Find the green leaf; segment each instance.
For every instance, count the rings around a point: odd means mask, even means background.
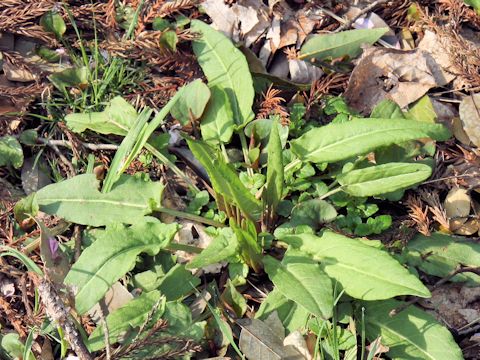
[[[172,301],[177,300],[193,292],[195,287],[201,283],[200,279],[192,275],[191,272],[186,270],[184,265],[178,264],[171,268],[168,272],[160,281],[158,288],[160,290],[161,294],[165,296],[168,301]]]
[[[133,125],[138,115],[134,107],[121,97],[117,96],[109,102],[104,111],[100,112],[67,114],[65,117],[65,121],[68,127],[73,131],[77,133],[81,133],[88,129],[103,134],[107,134],[126,135],[129,130]]]
[[[365,328],[368,339],[372,341],[381,336],[381,343],[389,347],[388,357],[397,360],[425,359],[426,360],[463,360],[462,352],[448,330],[437,322],[432,316],[412,305],[394,316],[389,315],[390,311],[406,303],[394,300],[387,300],[389,301],[369,302],[362,303],[365,308]]]
[[[15,168],[19,168],[22,166],[24,159],[23,151],[21,146],[17,139],[11,136],[4,136],[0,138],[0,166],[12,165]]]
[[[112,345],[120,341],[124,337],[126,333],[142,326],[147,321],[148,317],[154,306],[160,302],[158,309],[155,315],[157,317],[161,316],[165,308],[165,299],[160,297],[160,291],[153,291],[144,293],[137,298],[132,300],[106,317],[106,323],[109,334],[109,341]],[[103,349],[105,345],[104,329],[101,322],[88,338],[88,347],[90,351],[97,351]]]
[[[413,105],[405,115],[406,118],[409,119],[426,122],[431,123],[435,123],[437,115],[434,108],[432,103],[428,95],[425,95]]]
[[[144,221],[138,222],[130,227],[117,224],[107,228],[97,239],[94,243],[85,249],[78,260],[72,267],[65,280],[65,284],[70,285],[76,290],[75,305],[79,314],[83,314],[93,307],[104,295],[112,285],[134,267],[137,257],[141,252],[152,256],[168,245],[178,230],[178,224],[164,224],[151,217],[148,222]]]
[[[204,267],[208,265],[214,264],[227,259],[230,257],[235,256],[238,250],[239,245],[236,236],[230,228],[225,228],[216,236],[212,240],[206,249],[205,249],[199,254],[189,263],[186,266],[187,269],[192,269]]]
[[[40,24],[46,32],[53,33],[58,39],[61,38],[66,31],[66,25],[61,15],[54,11],[48,11],[42,16],[40,20]]]
[[[172,30],[170,30],[165,32],[161,35],[160,40],[161,44],[162,44],[170,49],[171,51],[176,52],[176,47],[178,42],[178,38],[176,32]]]
[[[402,111],[399,105],[393,101],[389,99],[385,99],[378,103],[372,111],[370,118],[396,119],[400,119],[405,118],[405,116]]]
[[[320,317],[327,319],[332,316],[333,302],[333,297],[332,284],[330,279],[321,269],[318,264],[307,256],[291,256],[287,259],[281,262],[270,256],[264,257],[263,262],[265,266],[265,270],[274,284],[276,289],[280,292],[287,298],[302,306],[310,312]]]
[[[171,111],[172,116],[184,125],[192,121],[199,119],[202,115],[210,97],[210,90],[199,78],[186,86],[181,97],[172,108]]]
[[[294,226],[303,225],[307,225],[318,229],[319,225],[333,221],[337,216],[337,212],[333,206],[329,203],[323,200],[317,199],[311,199],[298,204],[292,209],[291,218],[290,224]]]
[[[213,187],[216,192],[225,198],[225,200],[236,205],[243,213],[247,217],[255,221],[259,220],[262,209],[260,202],[253,196],[243,184],[236,173],[230,165],[226,163],[222,156],[217,156],[215,150],[202,141],[187,140],[188,146],[196,158],[203,166],[207,172]]]
[[[351,195],[361,197],[378,195],[387,193],[406,188],[420,183],[430,177],[432,170],[430,166],[418,163],[390,163],[382,165],[373,166],[362,169],[354,170],[337,176],[337,180],[342,186],[342,190]]]
[[[254,96],[254,91],[252,78],[244,55],[232,43],[225,35],[199,20],[193,20],[191,23],[191,31],[201,34],[201,38],[197,40],[193,41],[193,49],[200,65],[209,82],[209,88],[216,87],[225,92],[229,100],[224,106],[230,105],[234,122],[238,127],[242,127],[253,119],[252,107]],[[221,111],[220,114],[225,114],[229,111]],[[217,127],[222,129],[223,125]],[[217,105],[216,108],[221,107]]]
[[[285,235],[281,240],[311,256],[320,263],[321,268],[332,278],[339,282],[347,294],[357,299],[370,300],[380,300],[402,295],[413,295],[423,297],[430,297],[430,292],[418,279],[386,252],[370,246],[358,239],[352,239],[326,230],[320,237],[311,234]]]
[[[477,14],[480,14],[480,0],[464,0],[464,1],[466,4],[471,6],[476,10]]]
[[[363,155],[379,147],[410,140],[429,137],[435,140],[447,140],[450,136],[450,132],[442,125],[402,119],[355,119],[345,123],[331,124],[318,128],[311,129],[298,139],[291,141],[292,151],[302,160],[317,163],[334,162],[347,159],[357,155]]]
[[[264,194],[264,200],[267,208],[272,216],[273,215],[279,202],[282,198],[284,182],[284,170],[282,152],[282,147],[277,121],[274,121],[272,125],[268,145],[268,158],[267,169],[266,188]]]
[[[52,83],[58,89],[65,92],[67,87],[78,87],[82,88],[88,85],[88,68],[84,66],[79,68],[69,68],[51,75],[47,77]]]
[[[321,34],[313,36],[301,47],[299,58],[301,60],[308,60],[313,59],[324,60],[328,58],[337,58],[347,56],[353,58],[359,55],[362,51],[361,46],[365,44],[373,44],[385,34],[388,30],[388,28],[378,28],[374,29],[364,29],[352,30],[331,34]]]
[[[160,182],[146,181],[142,178],[122,175],[110,192],[103,194],[98,189],[99,183],[94,174],[82,174],[64,181],[46,186],[37,192],[37,202],[41,211],[52,215],[56,215],[74,223],[93,226],[102,226],[112,223],[120,223],[131,224],[136,222],[145,215],[149,214],[156,208],[160,206],[163,186]]]
[[[415,266],[428,274],[440,277],[445,277],[461,265],[468,267],[480,267],[480,244],[468,240],[464,238],[458,238],[438,233],[434,233],[429,237],[418,235],[408,243],[407,250],[407,261],[410,265]],[[463,273],[455,276],[450,280],[455,281],[466,281],[471,285],[480,285],[480,276],[473,273]]]
[[[288,299],[277,289],[273,289],[262,303],[255,315],[255,318],[265,320],[271,313],[276,312],[282,323],[288,332],[292,332],[300,329],[304,327],[310,314],[308,310],[293,301]]]
[[[243,228],[233,223],[232,222],[231,226],[236,236],[238,243],[239,243],[240,255],[243,261],[257,272],[260,270],[262,257],[262,249],[258,241],[258,237],[254,223],[248,220],[246,220]]]
[[[35,50],[37,55],[39,56],[44,60],[51,63],[55,63],[59,61],[61,57],[60,53],[45,46],[41,46]]]
[[[158,31],[163,31],[169,28],[171,28],[172,24],[166,19],[165,19],[158,17],[153,20],[152,25],[153,30]]]
[[[203,115],[200,126],[203,140],[213,145],[229,142],[233,133],[235,123],[234,122],[233,115],[228,96],[224,90],[218,86],[210,86],[211,96],[210,101]]]
[[[222,300],[231,306],[235,312],[236,316],[240,318],[244,315],[247,309],[247,304],[245,299],[242,294],[238,292],[232,282],[228,279],[226,284],[225,289],[221,296]]]

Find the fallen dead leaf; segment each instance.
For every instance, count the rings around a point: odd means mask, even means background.
[[[201,5],[212,20],[212,26],[237,42],[242,41],[248,47],[252,44],[257,41],[260,36],[265,33],[270,24],[270,20],[268,14],[268,7],[258,0],[241,0],[230,6],[226,5],[222,0],[207,0]]]
[[[454,231],[460,228],[467,220],[468,215],[470,214],[471,204],[471,198],[466,189],[460,188],[452,188],[447,195],[444,202],[444,206],[446,213],[446,215],[450,222],[450,230]]]
[[[468,137],[474,145],[480,148],[480,93],[465,97],[462,101],[459,108],[460,116],[463,126],[463,128]]]
[[[15,286],[12,280],[2,274],[0,274],[0,294],[6,299],[12,297],[15,293]]]
[[[263,321],[256,319],[241,319],[236,321],[242,329],[240,335],[239,346],[247,359],[278,360],[289,358],[291,360],[304,360],[305,358],[294,346],[290,345],[284,346],[284,334],[277,332],[268,325],[267,321]]]
[[[302,334],[298,331],[295,331],[291,333],[286,337],[285,338],[283,342],[284,346],[292,345],[299,353],[301,353],[306,360],[310,360],[313,358],[308,349],[306,341]]]
[[[479,231],[480,227],[480,222],[478,219],[472,218],[474,219],[470,219],[454,231],[457,235],[469,236],[473,235]]]
[[[126,287],[119,282],[115,282],[105,295],[105,304],[107,305],[108,313],[110,313],[126,304],[128,302],[133,299],[133,295],[128,291]],[[94,322],[98,324],[101,319],[100,314],[101,314],[100,305],[97,303],[88,313]],[[105,314],[106,317],[109,314]]]
[[[437,79],[443,77],[445,84],[450,82],[455,79],[456,75],[450,72],[449,69],[452,69],[453,67],[449,53],[437,36],[433,31],[426,30],[423,38],[418,45],[418,48],[425,51],[432,56],[426,58],[428,61],[432,61],[439,65],[439,68],[432,64],[432,68],[436,69],[436,73],[435,76]]]
[[[324,72],[320,68],[301,60],[288,59],[288,62],[291,81],[301,84],[309,84],[319,79],[323,76]]]
[[[456,284],[446,284],[432,291],[432,296],[428,301],[430,304],[432,310],[429,310],[434,316],[442,322],[446,322],[449,326],[457,329],[471,322],[480,318],[480,287],[469,287]]]
[[[381,336],[372,341],[367,347],[367,349],[370,353],[370,351],[374,350],[373,356],[376,357],[378,356],[376,355],[380,355],[389,351],[389,347],[386,346],[381,343]]]
[[[370,113],[376,104],[385,99],[389,99],[395,102],[402,108],[424,96],[429,89],[447,84],[446,80],[442,74],[442,69],[433,59],[430,53],[419,49],[408,51],[370,47],[365,49],[363,53],[351,75],[345,96],[350,106],[361,113]]]

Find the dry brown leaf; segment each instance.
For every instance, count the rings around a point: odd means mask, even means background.
[[[479,318],[480,316],[480,287],[470,287],[453,284],[446,284],[432,291],[432,296],[428,301],[432,310],[427,312],[433,313],[434,316],[442,322],[446,322],[452,327],[457,329]]]
[[[474,218],[475,219],[470,219],[453,232],[458,235],[469,236],[473,235],[478,232],[480,227],[480,223],[479,220]]]
[[[382,344],[381,341],[382,340],[381,336],[380,336],[370,343],[367,347],[367,349],[369,352],[373,350],[374,348],[374,355],[373,353],[374,358],[377,358],[377,355],[380,355],[389,351],[389,347]]]
[[[453,119],[452,126],[452,131],[455,138],[463,144],[468,145],[472,144],[471,143],[470,139],[464,129],[463,124],[459,117],[457,117]]]
[[[427,58],[431,61],[433,61],[441,67],[439,68],[432,66],[439,71],[435,75],[436,78],[440,78],[443,77],[445,83],[449,83],[450,81],[454,80],[456,76],[448,70],[453,68],[453,63],[452,65],[451,59],[447,50],[444,46],[439,40],[437,35],[433,31],[426,30],[422,41],[418,44],[418,48],[425,51],[432,56]]]
[[[369,47],[364,50],[363,54],[351,75],[345,96],[350,106],[363,113],[370,113],[376,104],[385,99],[389,99],[404,107],[425,95],[428,90],[434,87],[446,85],[446,81],[442,74],[441,68],[433,59],[429,53],[419,49],[412,51],[407,51]]]
[[[241,0],[230,6],[226,5],[223,0],[207,0],[201,5],[212,20],[212,26],[237,42],[242,40],[247,48],[258,39],[267,29],[270,25],[268,13],[268,7],[258,0]]]
[[[117,281],[112,286],[105,295],[105,304],[107,305],[108,313],[110,313],[117,309],[121,307],[133,299],[133,295],[127,290],[127,288]],[[97,303],[88,313],[92,319],[95,323],[99,323],[101,319],[101,309],[99,304]],[[109,314],[103,314],[106,316]]]
[[[288,61],[290,76],[292,81],[296,83],[305,84],[309,84],[319,79],[323,76],[324,72],[320,68],[301,60],[289,59]]]
[[[447,218],[450,220],[450,230],[454,231],[461,227],[467,220],[467,216],[470,214],[471,204],[471,199],[466,189],[458,188],[452,188],[447,195],[444,202],[444,206]]]
[[[248,359],[277,360],[287,359],[296,360],[305,360],[305,357],[301,353],[297,351],[295,347],[290,345],[284,347],[284,334],[277,332],[269,326],[267,321],[263,321],[256,319],[241,319],[236,321],[242,329],[240,334],[239,347],[246,357]]]
[[[309,351],[306,341],[302,334],[301,334],[298,330],[291,333],[286,337],[285,338],[283,342],[284,346],[292,345],[294,348],[303,355],[306,360],[310,360],[313,358]]]
[[[462,121],[465,132],[471,141],[475,146],[480,147],[480,93],[471,96],[465,97],[462,101],[459,108],[461,121]]]

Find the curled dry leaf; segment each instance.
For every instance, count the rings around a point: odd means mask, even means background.
[[[471,199],[466,189],[458,188],[452,188],[448,193],[444,203],[444,207],[448,218],[450,222],[450,230],[454,231],[458,229],[467,221],[467,217],[470,213],[471,203]]]
[[[212,24],[214,28],[222,32],[227,36],[231,38],[236,42],[243,41],[247,47],[256,41],[267,29],[270,25],[270,21],[268,15],[268,7],[258,0],[241,0],[237,2],[230,7],[225,4],[223,0],[207,0],[201,5],[212,20]]]
[[[474,218],[475,219],[470,219],[464,223],[461,227],[454,231],[458,235],[469,236],[473,235],[478,232],[480,227],[480,223],[479,220]]]
[[[462,122],[464,130],[468,137],[474,145],[480,148],[480,93],[463,98],[459,108],[460,114],[460,118]]]
[[[434,87],[446,85],[448,81],[443,74],[442,68],[433,58],[431,54],[423,50],[405,51],[370,47],[365,50],[357,65],[351,75],[345,95],[347,101],[352,108],[363,113],[370,113],[376,104],[385,99],[389,99],[397,103],[400,107],[404,107],[424,96],[428,90]]]

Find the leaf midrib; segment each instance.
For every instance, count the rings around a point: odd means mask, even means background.
[[[96,277],[101,277],[97,274],[101,273],[104,268],[108,266],[111,261],[116,258],[123,255],[128,252],[133,251],[139,248],[142,249],[136,253],[135,258],[140,252],[145,252],[148,247],[159,246],[162,244],[160,243],[158,244],[143,244],[131,246],[120,251],[115,252],[102,262],[102,264],[90,277],[78,291],[75,297],[78,299],[82,298],[81,294]],[[76,269],[72,268],[72,272],[73,271],[77,270],[77,273],[83,269]],[[71,284],[77,286],[80,284]],[[89,309],[84,310],[88,311]]]
[[[388,284],[392,284],[396,286],[415,291],[415,294],[419,294],[419,291],[406,285],[396,283],[398,282],[388,281],[389,280],[378,276],[374,273],[369,273],[363,270],[358,269],[352,266],[349,266],[343,262],[330,263],[322,256],[318,252],[311,254],[316,257],[320,263],[323,268],[322,264],[331,265],[337,265],[362,274],[368,277],[374,277],[380,281]],[[326,251],[338,248],[338,246],[334,246],[327,248],[321,250]],[[347,244],[341,248],[352,247]],[[337,259],[338,261],[338,256]]]
[[[329,148],[342,145],[348,142],[352,142],[357,139],[362,137],[369,136],[369,137],[374,135],[391,132],[392,131],[396,131],[400,130],[404,131],[409,130],[417,130],[423,132],[424,130],[415,129],[414,127],[403,127],[399,126],[399,127],[384,129],[376,130],[350,136],[347,134],[345,138],[330,144],[328,144],[324,147],[315,149],[308,154],[308,157],[311,158],[318,153],[329,150]],[[414,137],[417,138],[426,137],[427,134],[423,133],[424,134]],[[371,145],[372,148],[376,147],[376,145]]]
[[[346,183],[344,187],[362,186],[372,186],[378,183],[381,183],[387,181],[391,182],[397,179],[405,178],[411,178],[413,174],[414,175],[419,175],[424,173],[428,173],[427,169],[424,170],[420,169],[415,169],[417,170],[407,173],[399,174],[371,180],[361,180],[358,182],[350,183]]]
[[[362,40],[366,38],[368,34],[366,31],[365,34],[360,38],[355,39],[357,40],[353,40],[350,42],[346,42],[339,46],[332,45],[323,49],[303,54],[301,54],[298,58],[299,60],[303,60],[305,58],[312,56],[314,56],[319,53],[332,50],[332,49],[341,48],[346,46],[350,46],[350,45]],[[335,36],[331,36],[332,40]],[[328,36],[328,34],[325,35]],[[321,36],[323,35],[318,35]]]
[[[45,204],[42,202],[61,202],[80,203],[84,204],[93,203],[99,203],[110,204],[128,207],[135,208],[145,209],[149,209],[148,205],[144,204],[140,204],[113,200],[103,199],[91,199],[69,198],[46,198],[42,197],[39,202],[39,206],[47,206],[50,204]]]
[[[408,338],[394,330],[390,327],[388,327],[388,322],[384,324],[377,321],[373,320],[370,317],[369,322],[375,324],[381,328],[384,328],[396,335],[401,339],[402,339],[406,342],[409,343],[426,355],[429,358],[433,360],[437,360],[438,359],[429,354],[426,350],[422,349],[419,345],[412,341]]]
[[[213,45],[212,45],[204,34],[203,33],[202,39],[205,43],[210,49],[221,65],[224,71],[224,73],[223,77],[227,79],[231,87],[232,91],[235,89],[234,84],[227,67],[219,55],[214,49]],[[236,97],[234,95],[233,99],[233,103],[234,103],[232,107],[235,113],[235,120],[234,118],[236,124],[239,125],[241,124],[240,113],[239,105]],[[232,98],[226,92],[226,96],[230,97],[229,98],[232,102]],[[221,38],[223,39],[222,40],[218,42],[222,42],[226,39]],[[219,86],[223,89],[225,87],[221,86]]]
[[[311,299],[318,309],[319,310],[319,314],[318,315],[322,316],[324,315],[321,308],[320,304],[319,304],[315,301],[315,297],[310,293],[308,287],[304,285],[302,281],[290,270],[291,271],[288,270],[286,265],[282,264],[279,264],[279,268],[283,270],[285,273],[289,274],[293,277],[296,282],[297,286],[298,286],[305,291],[304,292],[308,294]],[[286,294],[281,291],[277,284],[275,284],[281,293],[287,298],[289,298]]]

